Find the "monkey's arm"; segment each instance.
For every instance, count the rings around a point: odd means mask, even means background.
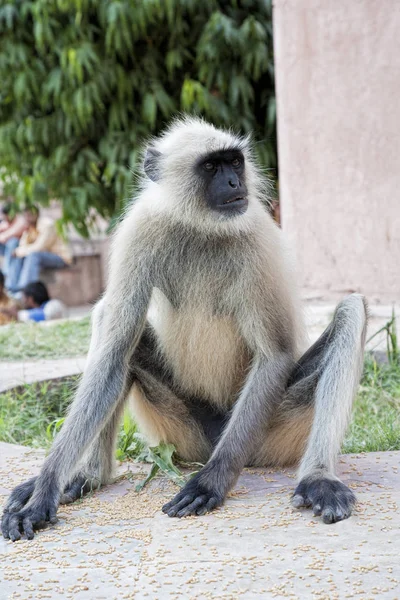
[[[118,402],[126,392],[129,357],[134,350],[142,334],[153,285],[151,276],[152,270],[152,252],[144,252],[142,248],[130,244],[124,256],[118,256],[118,262],[110,276],[110,285],[101,306],[101,335],[93,333],[94,338],[98,340],[98,347],[94,349],[92,344],[87,366],[77,393],[68,416],[37,479],[17,487],[12,493],[5,508],[2,521],[2,530],[4,537],[14,540],[20,539],[21,531],[31,540],[33,531],[47,521],[54,522],[61,494],[73,471],[92,440],[97,436],[113,413]]]
[[[254,358],[253,365],[243,390],[236,404],[227,426],[209,461],[195,477],[191,479],[174,499],[162,508],[168,515],[181,517],[194,514],[201,515],[222,504],[227,493],[234,484],[254,449],[261,444],[270,416],[283,393],[293,361],[289,354],[280,353],[271,358],[259,355]]]

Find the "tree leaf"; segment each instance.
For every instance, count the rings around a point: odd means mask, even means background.
[[[1,180],[6,182],[8,192],[19,204],[28,201],[48,202],[48,195],[41,186],[45,185],[51,197],[59,199],[63,206],[62,226],[71,221],[79,233],[88,235],[95,211],[114,224],[130,200],[135,182],[129,169],[138,167],[137,154],[146,138],[161,131],[169,120],[181,111],[202,115],[218,126],[232,126],[244,132],[253,130],[255,140],[263,140],[263,167],[277,167],[276,148],[271,0],[205,0],[201,3],[194,0],[111,0],[107,1],[81,0],[5,0],[0,7],[0,116]]]

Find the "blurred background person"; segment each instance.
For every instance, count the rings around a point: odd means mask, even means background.
[[[27,322],[31,321],[38,322],[62,318],[66,316],[66,309],[64,304],[58,299],[51,299],[44,283],[37,281],[29,284],[22,290],[22,294],[21,301],[22,309],[18,307],[14,304],[10,304],[8,307],[0,308],[0,317],[8,317],[8,322],[13,321]]]
[[[61,318],[65,317],[66,313],[65,305],[59,299],[51,299],[45,284],[40,281],[29,283],[23,290],[22,302],[23,310],[18,310],[18,321],[33,321],[38,322]]]
[[[5,277],[5,283],[6,287],[9,287],[8,275],[10,264],[10,260],[14,251],[15,251],[19,244],[21,237],[28,227],[28,223],[24,214],[18,213],[12,203],[8,202],[3,205],[0,210],[0,256],[3,256],[2,270]]]
[[[53,219],[46,217],[40,217],[38,207],[31,207],[23,212],[28,225],[27,230],[23,233],[19,245],[14,251],[10,261],[9,270],[7,278],[7,288],[13,293],[20,292],[30,283],[39,280],[41,269],[61,269],[71,264],[72,256],[68,247],[57,233]]]
[[[12,310],[16,307],[15,302],[12,298],[9,297],[5,289],[5,279],[4,275],[2,271],[0,271],[0,325],[8,324],[14,319],[13,315],[16,313]],[[9,310],[13,311],[9,314]]]

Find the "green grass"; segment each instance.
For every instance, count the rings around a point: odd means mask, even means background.
[[[343,446],[343,452],[400,450],[400,366],[397,362],[389,365],[378,365],[372,358],[366,358],[365,370],[356,402],[351,426]],[[74,377],[57,381],[31,384],[0,394],[0,441],[38,447],[49,447],[57,429],[62,423],[62,419],[76,387],[78,378]],[[149,451],[131,419],[126,414],[119,434],[117,452],[117,458],[121,460],[140,458],[154,462],[154,458]],[[167,463],[167,452],[165,448],[160,451]],[[163,468],[161,458],[159,467]]]
[[[79,377],[70,377],[51,381],[28,384],[0,394],[0,441],[16,444],[49,449],[56,433],[61,427],[65,419],[65,414],[77,387]],[[137,430],[136,424],[126,412],[119,432],[116,453],[116,458],[121,461],[132,459],[150,463],[152,467],[147,477],[136,486],[138,492],[161,470],[173,481],[181,486],[185,483],[185,478],[173,463],[172,459],[175,448],[170,444],[161,444],[156,447],[149,447],[144,438]]]
[[[90,319],[87,317],[79,320],[65,321],[61,323],[45,325],[34,323],[14,323],[0,328],[0,360],[12,361],[72,357],[86,354],[89,346],[90,332]]]
[[[360,388],[355,405],[352,422],[342,450],[348,453],[364,451],[379,451],[400,450],[400,365],[397,361],[387,365],[378,365],[372,358],[367,358],[365,362],[364,373]]]
[[[0,441],[16,444],[46,448],[50,446],[59,421],[64,415],[74,393],[78,380],[77,376],[50,381],[28,384],[0,394]]]

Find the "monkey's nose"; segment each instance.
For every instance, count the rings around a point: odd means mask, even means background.
[[[237,182],[235,182],[230,179],[229,182],[230,187],[234,188],[232,189],[237,189],[238,187],[238,186]]]

